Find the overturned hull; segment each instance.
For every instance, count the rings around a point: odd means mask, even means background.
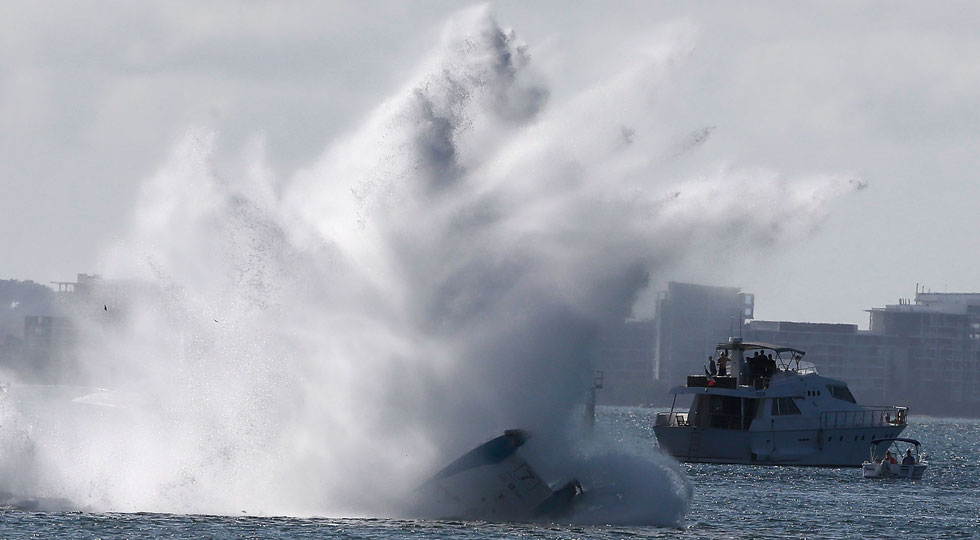
[[[574,499],[583,491],[575,479],[554,491],[516,451],[530,436],[522,430],[507,430],[505,434],[490,440],[465,454],[440,471],[416,491],[425,513],[432,517],[454,519],[481,519],[493,521],[517,521],[556,518],[569,512]]]

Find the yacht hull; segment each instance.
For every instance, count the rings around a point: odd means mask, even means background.
[[[817,430],[813,429],[774,431],[735,430],[686,426],[658,426],[654,429],[660,448],[682,462],[701,463],[815,466],[860,467],[868,457],[868,445],[870,440],[882,437],[897,437],[906,426],[891,426],[859,427]]]

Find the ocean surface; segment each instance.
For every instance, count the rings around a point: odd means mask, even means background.
[[[864,480],[855,468],[810,468],[716,465],[681,465],[692,481],[694,493],[690,511],[681,527],[591,526],[417,520],[210,516],[159,514],[97,514],[73,512],[47,512],[7,509],[0,511],[0,539],[44,538],[97,539],[156,538],[269,539],[284,538],[430,539],[544,538],[551,539],[676,538],[690,539],[743,538],[980,538],[980,420],[913,417],[904,435],[921,440],[928,455],[929,467],[923,480]],[[599,435],[635,441],[645,439],[654,444],[653,426],[654,409],[600,407],[596,429]]]

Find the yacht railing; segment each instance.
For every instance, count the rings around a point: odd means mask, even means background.
[[[907,425],[907,407],[874,407],[860,410],[826,411],[820,413],[820,424],[821,428],[878,427]]]
[[[799,361],[798,359],[796,372],[800,375],[809,374],[818,374],[817,368],[814,363],[809,362]]]
[[[681,427],[688,426],[688,413],[668,412],[661,412],[657,414],[655,426],[662,427]]]

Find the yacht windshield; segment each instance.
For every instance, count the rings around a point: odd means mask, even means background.
[[[852,403],[856,403],[856,401],[846,385],[826,385],[831,394],[834,398],[846,401]]]
[[[772,416],[791,415],[798,415],[802,413],[791,397],[783,397],[781,398],[776,398],[772,399],[771,412]]]

